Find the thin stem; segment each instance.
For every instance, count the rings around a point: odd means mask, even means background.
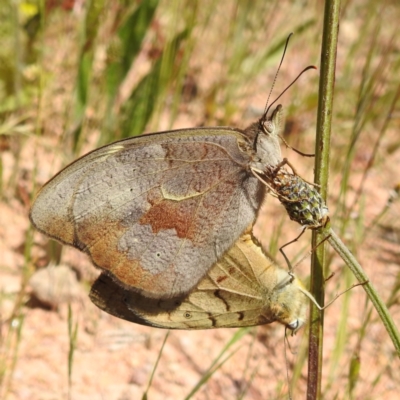
[[[315,171],[315,183],[319,184],[321,196],[326,200],[329,171],[329,159],[331,126],[333,95],[335,76],[336,54],[338,35],[340,7],[341,0],[325,0],[323,39],[321,51],[321,70],[319,86],[319,99],[317,119]],[[310,312],[309,357],[308,372],[307,399],[316,399],[321,397],[321,380],[323,345],[323,313],[311,303]],[[310,290],[317,302],[322,306],[324,305],[324,282],[325,246],[321,245],[313,254],[311,265],[311,281]],[[323,240],[323,232],[313,231],[312,246],[314,247]]]

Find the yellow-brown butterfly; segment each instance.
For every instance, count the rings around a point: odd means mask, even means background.
[[[93,303],[107,313],[132,322],[154,327],[176,329],[202,329],[252,326],[271,323],[275,321],[280,322],[295,332],[303,325],[306,319],[306,312],[308,301],[308,293],[299,280],[293,275],[278,266],[264,254],[261,247],[251,235],[245,233],[238,240],[208,272],[189,294],[169,299],[150,299],[136,292],[122,288],[107,273],[102,273],[92,287],[90,297]]]
[[[255,175],[282,162],[279,137],[282,108],[279,104],[267,119],[267,111],[260,119],[245,130],[223,127],[184,129],[131,138],[110,144],[91,152],[69,165],[42,187],[35,200],[30,213],[31,221],[38,230],[53,238],[87,253],[94,264],[110,274],[120,285],[152,298],[173,298],[187,293],[200,282],[207,272],[237,240],[248,226],[254,222],[264,196],[265,187]]]

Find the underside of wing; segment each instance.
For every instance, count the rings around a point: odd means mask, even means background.
[[[148,326],[173,329],[202,329],[252,326],[270,323],[276,321],[288,325],[298,320],[302,324],[305,319],[307,299],[299,288],[300,283],[296,278],[282,285],[282,280],[290,276],[265,256],[257,245],[252,241],[248,235],[244,235],[210,270],[190,294],[172,299],[149,299],[142,295],[122,288],[109,276],[102,274],[91,289],[90,298],[99,308],[113,315],[126,320]]]
[[[136,292],[130,291],[120,286],[108,275],[103,272],[91,288],[90,297],[93,303],[102,310],[121,319],[147,326],[170,329],[206,329],[222,327],[230,327],[251,326],[274,322],[261,316],[262,302],[260,298],[248,298],[244,299],[241,295],[227,292],[203,291],[197,291],[185,297],[181,296],[171,299],[160,299],[148,298]]]
[[[59,173],[40,190],[31,211],[31,220],[39,230],[63,243],[72,245],[89,254],[95,265],[111,273],[125,288],[135,290],[149,297],[171,298],[187,292],[204,276],[207,271],[255,219],[263,196],[263,186],[249,172],[247,168],[251,158],[250,145],[239,131],[220,128],[208,128],[150,135],[117,142],[94,151],[74,162]]]

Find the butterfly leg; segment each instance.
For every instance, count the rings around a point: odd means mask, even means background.
[[[305,157],[315,157],[315,155],[314,153],[312,154],[302,152],[299,150],[295,148],[294,148],[288,144],[286,140],[280,135],[279,136],[279,137],[282,141],[286,147],[296,152],[296,153]]]
[[[304,233],[307,228],[308,227],[303,227],[302,231],[301,232],[296,238],[281,246],[279,250],[285,259],[286,262],[289,268],[289,271],[293,271],[291,270],[293,269],[289,260],[284,251],[283,252],[284,247],[296,242]]]
[[[362,286],[368,283],[370,281],[368,280],[367,280],[363,282],[359,282],[354,284],[342,292],[336,295],[328,304],[323,307],[318,306],[321,311],[325,309],[335,302],[338,298],[347,292],[358,286]]]

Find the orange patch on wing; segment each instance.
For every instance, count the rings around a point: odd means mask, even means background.
[[[119,250],[119,240],[129,228],[118,221],[107,218],[90,218],[90,222],[87,218],[80,228],[78,234],[79,240],[87,244],[87,249],[94,264],[98,267],[109,272],[122,283],[128,287],[137,287],[143,279],[144,272],[138,260],[133,260],[128,258],[126,253]]]
[[[71,244],[69,245],[74,245],[74,222],[66,221],[64,217],[59,217],[53,214],[47,218],[47,219],[38,226],[33,222],[36,227],[41,231],[54,238],[59,240],[64,243]]]
[[[194,239],[195,230],[193,228],[193,221],[195,217],[197,207],[200,199],[198,198],[193,198],[180,201],[168,200],[163,200],[160,202],[152,205],[150,209],[143,215],[139,222],[143,225],[148,224],[152,227],[152,231],[156,234],[162,230],[174,229],[176,232],[178,237],[181,238]]]
[[[89,253],[91,256],[94,263],[101,268],[111,271],[114,265],[117,265],[125,255],[118,250],[118,242],[121,236],[127,231],[128,227],[123,225],[118,221],[108,217],[91,215],[76,225],[76,246]]]
[[[114,266],[111,271],[115,277],[124,284],[130,287],[142,287],[141,283],[143,279],[145,272],[142,268],[138,260],[133,260],[127,259],[124,254],[119,261],[119,263]]]
[[[89,253],[94,264],[98,267],[111,273],[114,278],[128,288],[133,288],[140,291],[155,292],[159,289],[164,292],[168,289],[173,272],[173,266],[162,272],[162,274],[155,275],[143,268],[139,260],[129,258],[126,252],[119,250],[119,240],[129,228],[120,222],[107,217],[97,218],[93,217],[85,219],[77,228],[77,238],[79,243],[86,243],[87,245],[84,250]]]
[[[227,279],[228,277],[227,275],[224,275],[219,277],[216,279],[217,284],[218,283],[220,283]]]
[[[166,270],[161,273],[155,275],[143,269],[142,268],[138,260],[125,260],[111,271],[114,276],[128,288],[132,288],[140,292],[145,292],[148,296],[152,297],[152,294],[157,293],[166,293],[172,286],[173,279],[170,278],[174,276],[174,269],[173,265],[169,266]]]
[[[236,268],[232,266],[228,268],[228,272],[230,275],[234,275],[236,271]]]

